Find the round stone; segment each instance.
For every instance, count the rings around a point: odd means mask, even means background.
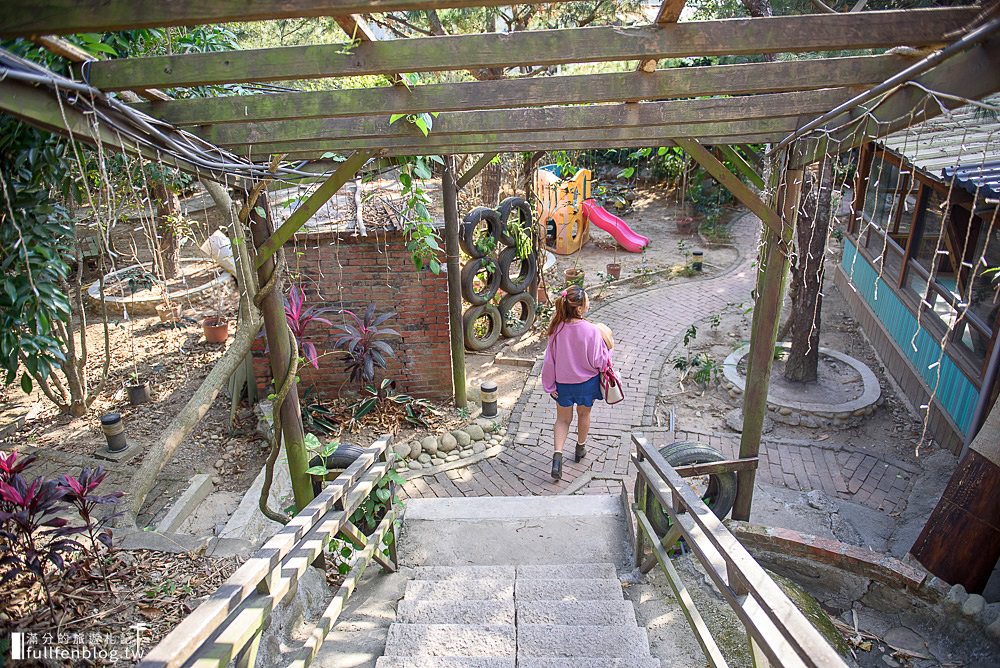
[[[221,469],[223,468],[225,463],[223,459],[218,459],[215,463],[214,467],[217,469]]]
[[[460,451],[459,454],[460,458],[466,458],[471,456],[475,454],[473,450],[470,447],[469,449],[465,449]]]
[[[468,435],[473,441],[477,441],[485,439],[485,431],[479,424],[473,424],[466,427],[465,430]]]
[[[465,447],[471,443],[471,437],[465,430],[457,429],[449,433],[456,439],[459,446]]]
[[[449,454],[445,461],[449,463],[451,462],[458,461],[460,457],[459,456],[458,454]]]
[[[472,444],[472,449],[474,453],[480,453],[486,450],[487,446],[485,441],[477,441]]]
[[[962,605],[962,611],[966,616],[975,617],[982,613],[985,606],[985,600],[980,594],[970,594]]]
[[[439,457],[433,457],[431,460],[432,465],[436,465],[434,466],[440,465],[444,463],[444,459]]]
[[[458,442],[455,437],[448,433],[442,435],[439,439],[438,452],[449,453],[458,447]]]
[[[781,407],[778,409],[778,413],[783,416],[788,416],[792,414],[792,409],[791,409],[787,407]]]
[[[418,470],[423,468],[423,466],[420,462],[416,461],[410,461],[409,466],[410,470]]]
[[[738,433],[742,432],[743,419],[742,410],[738,408],[726,413],[725,422],[727,427]],[[774,427],[774,423],[770,416],[764,416],[763,433],[768,433],[772,431]]]
[[[410,456],[412,443],[406,442],[404,443],[399,443],[393,444],[392,448],[399,458],[406,458]]]
[[[436,436],[427,436],[422,439],[419,444],[423,451],[424,452],[432,456],[436,455],[438,450],[438,441]]]
[[[475,420],[474,424],[479,427],[485,431],[492,431],[494,428],[494,420],[480,417]]]
[[[416,460],[422,464],[430,463],[432,458],[429,454],[425,453],[421,453]]]
[[[421,443],[417,441],[412,442],[408,443],[409,448],[407,456],[411,459],[416,459],[423,451]]]

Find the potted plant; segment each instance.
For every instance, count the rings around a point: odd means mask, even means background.
[[[690,234],[694,231],[696,219],[695,218],[690,211],[687,205],[685,204],[678,215],[675,219],[675,223],[679,234]]]
[[[564,277],[567,286],[574,285],[578,285],[582,287],[584,285],[585,273],[578,265],[564,270]]]
[[[204,336],[207,343],[218,344],[227,342],[228,336],[229,324],[222,312],[222,286],[217,287],[217,294],[215,314],[204,319],[202,323]]]
[[[618,280],[621,275],[621,265],[618,261],[617,254],[617,245],[615,245],[614,252],[613,261],[606,266],[606,275],[612,280]]]
[[[143,379],[139,376],[137,362],[137,355],[134,337],[134,321],[129,319],[129,333],[131,349],[131,360],[133,368],[129,377],[129,381],[126,385],[127,394],[131,405],[138,405],[151,402],[150,387],[148,380]]]
[[[161,323],[174,325],[180,321],[182,314],[182,308],[180,303],[170,301],[169,296],[165,292],[164,301],[156,306],[156,311]]]

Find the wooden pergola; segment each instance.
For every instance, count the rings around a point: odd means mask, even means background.
[[[950,107],[1000,90],[1000,43],[995,8],[973,7],[824,14],[677,23],[685,0],[665,0],[653,24],[377,40],[364,19],[369,13],[508,4],[494,0],[250,0],[242,2],[134,0],[7,0],[0,22],[0,37],[27,36],[58,50],[60,34],[330,15],[357,40],[350,45],[330,44],[88,62],[86,82],[101,91],[134,91],[148,100],[133,102],[133,109],[187,131],[230,154],[263,162],[278,153],[290,160],[312,160],[336,151],[350,156],[279,229],[250,216],[261,282],[270,277],[276,251],[371,157],[472,154],[609,147],[680,146],[764,222],[764,240],[758,270],[740,458],[757,457],[766,405],[767,389],[803,169],[828,151],[842,151],[943,111],[940,107],[916,105],[929,88]],[[419,85],[402,85],[398,73],[636,60],[635,71]],[[346,77],[363,74],[386,74],[386,85],[380,87],[174,100],[158,91],[193,85]],[[50,129],[66,130],[50,94],[21,81],[0,76],[0,109]],[[759,191],[729,171],[709,148],[750,143],[783,144],[782,150],[770,153],[772,181]],[[447,251],[453,315],[460,306],[456,192],[487,160],[460,177],[448,159],[444,181]],[[816,54],[809,59],[657,70],[658,60],[689,56],[782,54]],[[288,367],[285,323],[278,304],[263,305],[275,379],[285,377]],[[302,429],[294,386],[282,410],[287,445],[302,441]],[[739,496],[732,516],[748,519],[755,471],[739,470]],[[460,327],[452,326],[456,400],[464,404],[464,367]],[[428,137],[408,123],[390,123],[390,114],[440,113]],[[869,50],[878,54],[830,58],[822,52]],[[92,138],[82,119],[76,128],[77,138]],[[765,185],[760,174],[748,173],[750,183]],[[902,85],[881,91],[879,85],[898,80]]]

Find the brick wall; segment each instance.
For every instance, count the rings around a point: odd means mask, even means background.
[[[293,244],[286,245],[286,256],[292,276],[299,275],[309,306],[318,304],[352,310],[361,317],[370,302],[375,302],[377,314],[392,310],[398,314],[384,325],[400,332],[403,340],[396,346],[397,358],[390,359],[387,371],[378,370],[376,378],[389,377],[398,381],[397,389],[415,396],[443,401],[451,398],[453,391],[451,369],[446,276],[415,270],[401,233],[380,231],[363,238],[329,232],[297,235]],[[339,357],[320,357],[319,370],[307,364],[300,367],[301,388],[315,387],[322,398],[333,399],[340,390],[352,388]],[[315,343],[321,355],[333,350],[334,330],[322,324],[312,324],[307,333],[308,339]],[[271,380],[269,365],[261,344],[256,346],[254,363],[259,386],[264,387]],[[334,313],[327,316],[336,325],[347,317]]]

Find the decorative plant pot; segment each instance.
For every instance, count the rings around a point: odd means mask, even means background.
[[[616,280],[620,279],[621,273],[621,265],[618,263],[609,263],[606,267],[606,273],[611,279]]]
[[[181,305],[177,303],[165,304],[156,305],[156,311],[161,323],[173,324],[179,322],[182,310]]]
[[[548,304],[549,300],[547,289],[543,286],[539,285],[536,290],[536,300],[538,304]]]
[[[206,342],[216,344],[225,343],[228,338],[229,324],[227,320],[216,317],[208,317],[203,320],[203,331]]]
[[[689,234],[694,230],[695,224],[695,219],[690,216],[679,216],[675,221],[678,233],[683,234]]]
[[[140,383],[132,384],[127,385],[127,391],[130,405],[138,405],[150,402],[151,400],[149,381],[145,381]]]
[[[576,285],[583,286],[585,274],[583,270],[578,268],[571,268],[564,271],[564,275],[567,286],[572,285]]]

